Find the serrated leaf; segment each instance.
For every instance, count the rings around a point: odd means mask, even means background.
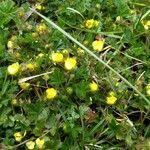
[[[64,83],[65,80],[64,73],[62,70],[58,69],[54,70],[54,71],[50,77],[50,82],[49,83],[53,85],[58,85]]]

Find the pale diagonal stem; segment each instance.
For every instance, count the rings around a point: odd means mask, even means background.
[[[92,56],[106,67],[116,74],[118,76],[129,86],[138,94],[149,104],[150,104],[149,98],[148,100],[145,96],[146,95],[144,95],[134,86],[126,79],[115,70],[101,59],[91,51],[78,41],[65,31],[52,21],[40,13],[35,10],[34,8],[30,8],[34,13],[38,15],[46,21],[53,27],[58,30],[69,39],[75,43],[83,49]]]

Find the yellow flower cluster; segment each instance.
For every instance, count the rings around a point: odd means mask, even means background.
[[[99,52],[103,50],[104,42],[104,40],[95,40],[94,42],[93,40],[92,46],[94,50]]]
[[[111,105],[116,104],[114,103],[118,100],[117,99],[114,92],[111,91],[108,95],[106,99],[106,103],[109,105]]]
[[[64,66],[66,70],[74,70],[72,69],[76,68],[77,63],[76,58],[72,57],[70,57],[64,58],[63,54],[60,52],[54,52],[56,53],[52,53],[51,58],[54,63],[60,63],[64,62]],[[63,52],[65,51],[67,50],[63,50]]]
[[[19,72],[20,66],[18,62],[14,63],[13,64],[8,66],[7,70],[10,75],[15,75]]]
[[[99,21],[92,19],[90,19],[85,22],[85,27],[89,29],[95,27],[97,27],[99,25]]]
[[[57,95],[57,90],[53,88],[48,88],[46,91],[46,98],[50,100],[54,99]]]
[[[26,144],[26,145],[29,150],[33,150],[35,148],[35,144],[36,145],[38,149],[42,149],[44,147],[44,143],[45,143],[44,139],[37,138],[35,142],[33,141],[28,141]]]
[[[93,81],[91,81],[93,82],[89,84],[90,90],[91,92],[95,92],[98,91],[98,84]]]
[[[146,87],[146,92],[149,97],[150,95],[150,82]]]

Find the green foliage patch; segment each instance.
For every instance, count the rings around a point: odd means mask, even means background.
[[[99,150],[112,149],[117,150],[126,149],[137,150],[141,149],[146,150],[150,149],[150,108],[149,104],[150,96],[150,65],[149,61],[150,55],[149,51],[150,45],[150,9],[148,0],[141,1],[137,0],[75,0],[77,1],[67,0],[60,1],[38,0],[27,1],[21,0],[17,1],[9,0],[2,0],[0,3],[0,113],[0,149],[22,149],[69,150]],[[110,69],[100,63],[75,43],[68,38],[31,10],[30,8],[34,8],[46,17],[51,20],[89,49],[104,62],[116,70],[119,74],[127,79],[133,86],[132,88]],[[133,88],[136,88],[143,96],[135,92]]]

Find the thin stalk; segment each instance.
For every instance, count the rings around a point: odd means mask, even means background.
[[[46,21],[52,26],[56,29],[58,30],[69,39],[75,43],[83,49],[92,56],[106,67],[116,74],[118,76],[129,86],[138,94],[150,105],[150,103],[149,99],[146,98],[145,95],[144,95],[134,86],[126,79],[115,70],[101,59],[91,51],[78,41],[65,31],[57,25],[52,21],[38,12],[33,8],[30,8],[34,13],[38,15]]]

